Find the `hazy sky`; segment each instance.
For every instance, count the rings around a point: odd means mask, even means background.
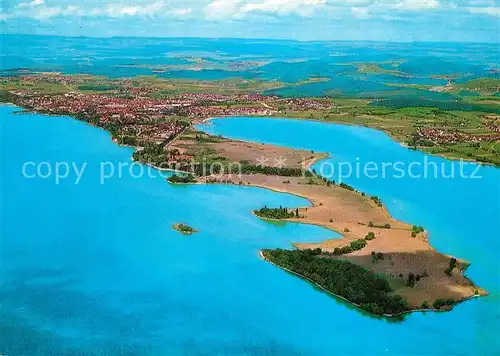
[[[130,36],[282,38],[304,40],[370,40],[393,41],[451,41],[500,42],[500,0],[250,0],[142,0],[138,1],[74,0],[3,0],[0,21],[3,33],[48,34],[78,36]]]

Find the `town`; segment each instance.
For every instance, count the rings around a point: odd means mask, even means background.
[[[18,84],[16,90],[9,91],[9,100],[26,109],[47,114],[72,116],[109,130],[118,143],[134,145],[148,143],[163,143],[168,142],[181,133],[190,122],[199,122],[210,117],[233,116],[266,116],[277,115],[283,110],[290,110],[294,111],[328,109],[334,107],[333,99],[324,98],[285,98],[257,93],[224,94],[207,92],[193,93],[178,93],[163,95],[160,88],[148,86],[139,86],[129,78],[95,84],[89,76],[76,76],[42,73],[35,75],[23,75],[3,78],[4,83],[14,82]],[[48,93],[32,89],[38,85],[45,89],[47,85],[55,85],[58,92]]]
[[[281,116],[347,123],[351,120],[364,120],[359,123],[393,133],[401,133],[400,128],[382,124],[387,119],[405,119],[404,125],[411,125],[405,138],[407,145],[420,148],[427,152],[440,145],[440,150],[454,152],[459,157],[474,158],[480,162],[497,163],[486,157],[496,154],[496,143],[500,141],[500,128],[497,115],[477,113],[482,125],[481,130],[460,129],[444,120],[416,126],[411,123],[412,117],[393,109],[388,114],[385,108],[380,117],[368,100],[360,101],[328,97],[283,97],[266,93],[268,87],[252,82],[253,88],[241,89],[230,81],[182,81],[145,78],[126,78],[114,79],[84,75],[68,75],[56,73],[28,73],[2,77],[2,101],[14,103],[26,109],[48,114],[71,116],[108,130],[116,142],[142,148],[148,144],[160,144],[164,147],[190,125],[214,117],[240,116],[277,117]],[[452,145],[463,145],[468,151],[458,154]],[[476,150],[478,154],[472,154],[468,149]],[[444,119],[446,114],[440,112]]]
[[[440,128],[424,128],[417,131],[414,136],[415,140],[421,143],[424,141],[430,142],[433,144],[449,144],[461,142],[469,142],[473,143],[486,142],[500,140],[500,132],[496,132],[489,134],[473,134],[462,132],[455,130],[448,130]],[[493,126],[491,129],[493,130]]]

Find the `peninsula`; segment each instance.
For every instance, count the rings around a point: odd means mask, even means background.
[[[428,114],[429,108],[380,108],[380,103],[357,99],[313,98],[284,98],[262,94],[270,83],[252,82],[251,89],[242,90],[229,82],[203,83],[154,79],[150,78],[117,80],[87,76],[45,75],[3,77],[1,101],[13,103],[26,109],[48,114],[69,115],[109,131],[117,143],[136,147],[135,160],[164,169],[172,169],[186,173],[170,176],[169,182],[177,184],[193,183],[249,185],[292,194],[309,199],[311,207],[261,207],[253,213],[263,218],[318,225],[340,233],[344,237],[316,243],[294,243],[295,250],[263,250],[260,255],[267,261],[299,276],[373,314],[394,315],[417,310],[445,310],[468,298],[488,294],[463,275],[469,263],[440,253],[431,248],[425,228],[399,221],[390,216],[380,199],[355,190],[346,184],[330,181],[309,170],[310,166],[327,154],[229,139],[196,131],[192,124],[213,116],[283,116],[364,125],[385,130],[398,140],[410,142],[413,147],[456,158],[465,157],[494,164],[500,163],[497,147],[499,137],[497,109],[485,106],[476,114],[466,111],[452,113],[457,120],[475,126],[467,132],[437,128],[451,121],[450,112],[437,109],[432,114],[433,124],[428,127],[417,126],[414,119]],[[184,224],[175,224],[173,229],[189,234],[197,231]],[[182,91],[171,94],[166,89],[175,84]]]
[[[399,221],[390,216],[380,199],[357,191],[345,183],[339,184],[321,177],[307,169],[318,160],[324,158],[327,154],[228,139],[188,129],[170,143],[169,148],[181,160],[187,155],[194,157],[195,161],[216,162],[221,171],[209,173],[198,170],[195,178],[198,183],[249,185],[292,194],[308,199],[312,206],[304,207],[262,207],[252,212],[260,218],[318,225],[340,233],[344,238],[327,240],[319,243],[294,243],[295,250],[262,250],[261,255],[265,260],[300,276],[374,314],[394,315],[415,310],[446,310],[459,302],[475,296],[486,295],[487,292],[476,286],[464,275],[468,262],[438,253],[430,246],[427,233],[424,228]],[[334,278],[344,274],[346,267],[353,275],[347,279],[352,285],[341,292],[334,287],[343,284]],[[380,300],[372,299],[366,292],[360,292],[369,285],[382,289],[370,296],[387,295]],[[287,160],[287,169],[274,167],[284,156]],[[264,156],[269,160],[269,166],[259,164],[258,159]],[[239,163],[242,174],[237,174],[230,166]],[[324,276],[317,271],[324,271]]]

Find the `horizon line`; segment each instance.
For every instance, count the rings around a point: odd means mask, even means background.
[[[275,41],[303,43],[323,43],[342,42],[346,43],[350,42],[367,43],[388,43],[413,44],[424,43],[447,44],[488,44],[486,45],[498,44],[494,41],[490,42],[458,41],[443,41],[433,40],[403,41],[351,39],[309,40],[302,40],[287,38],[252,37],[232,37],[228,36],[212,37],[188,36],[151,36],[131,35],[97,36],[72,35],[50,34],[39,34],[17,33],[3,33],[1,37],[8,36],[22,36],[45,37],[52,37],[92,39],[108,39],[131,38],[156,39],[191,39],[214,40],[243,40],[266,41]]]

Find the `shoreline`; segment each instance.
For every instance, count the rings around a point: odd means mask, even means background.
[[[456,258],[458,265],[451,276],[445,275],[444,270],[453,256],[440,253],[430,244],[427,230],[419,234],[414,238],[410,236],[412,225],[397,220],[392,217],[385,206],[379,208],[367,195],[363,196],[358,192],[348,191],[339,187],[335,187],[338,194],[351,196],[355,195],[363,199],[371,206],[371,212],[387,218],[392,225],[390,229],[371,227],[367,224],[355,223],[351,221],[351,225],[344,221],[320,220],[314,217],[313,209],[332,209],[331,201],[323,200],[324,205],[318,203],[317,196],[310,196],[296,189],[307,189],[311,187],[292,186],[294,182],[282,188],[279,182],[269,185],[265,183],[252,182],[251,178],[260,178],[245,176],[245,180],[249,180],[248,185],[280,193],[290,194],[306,199],[311,205],[306,208],[299,206],[299,210],[307,215],[302,218],[276,219],[259,217],[251,210],[252,215],[264,221],[274,221],[315,225],[334,232],[339,235],[323,241],[303,243],[299,242],[291,243],[298,250],[321,248],[324,252],[332,252],[335,247],[343,247],[353,241],[363,238],[367,232],[374,232],[378,238],[368,243],[370,247],[340,256],[336,258],[345,259],[364,268],[394,279],[395,275],[391,268],[384,269],[384,264],[362,263],[360,258],[371,258],[369,251],[382,252],[386,257],[386,262],[396,261],[397,268],[418,274],[422,273],[421,268],[431,271],[429,277],[423,279],[423,287],[409,287],[401,285],[402,280],[396,284],[397,293],[408,299],[411,308],[410,312],[421,311],[420,305],[425,301],[432,303],[438,299],[452,299],[457,304],[476,297],[489,295],[489,293],[474,283],[471,278],[465,275],[466,268],[469,264],[464,259]],[[423,265],[412,262],[412,255],[416,258],[429,258]],[[408,254],[411,260],[404,262],[398,261],[398,254]],[[428,308],[422,311],[445,311],[436,309]],[[230,183],[217,183],[219,184],[236,184],[233,179]],[[382,271],[375,270],[380,266]],[[424,297],[429,292],[430,296]],[[335,213],[331,215],[336,218]],[[391,250],[393,243],[395,247]]]
[[[290,270],[271,261],[266,258],[263,253],[263,250],[259,250],[259,255],[261,259],[270,264],[302,279],[319,288],[325,292],[329,295],[339,299],[349,304],[354,306],[360,310],[374,316],[379,317],[385,317],[392,318],[407,315],[413,313],[422,312],[445,312],[450,311],[454,308],[444,309],[427,308],[425,309],[413,309],[399,313],[395,314],[373,314],[361,308],[360,305],[353,302],[324,288],[324,287],[310,279],[294,271]],[[465,298],[457,302],[457,304],[472,299],[474,299],[481,296],[479,295],[475,295],[470,297]]]
[[[328,120],[323,120],[311,118],[291,117],[270,115],[266,116],[258,115],[247,115],[243,116],[233,115],[221,115],[223,116],[218,116],[201,119],[193,119],[190,124],[184,131],[191,127],[197,130],[195,125],[201,124],[213,126],[214,124],[210,121],[217,119],[226,119],[237,118],[242,119],[247,118],[274,119],[281,120],[304,121],[329,124],[354,127],[365,128],[381,132],[405,149],[413,151],[417,151],[423,154],[451,161],[461,161],[476,164],[482,167],[489,167],[500,168],[500,166],[493,163],[482,162],[472,159],[451,157],[448,155],[426,152],[419,147],[412,148],[402,141],[398,139],[389,131],[376,127],[341,121]],[[77,119],[71,115],[46,113],[41,112],[31,109],[26,109],[14,103],[8,102],[1,102],[0,105],[17,107],[22,109],[19,114],[25,113],[27,114],[32,113],[50,116],[67,116],[79,121],[86,122],[85,121]],[[182,133],[182,132],[166,145],[170,146]],[[140,147],[119,144],[118,145],[137,149]],[[108,132],[105,128],[85,122],[90,125],[94,127],[100,128]],[[244,142],[257,143],[253,141],[238,140]]]
[[[292,191],[289,189],[282,189],[283,185],[279,185],[279,188],[265,183],[251,182],[253,178],[259,178],[258,175],[252,175],[252,179],[248,179],[246,186],[250,186],[282,193],[291,194],[305,199],[309,201],[313,208],[318,208],[318,204],[316,204],[315,199],[300,191],[304,187],[295,186],[295,189],[299,191]],[[342,233],[340,228],[333,228],[332,224],[329,224],[320,222],[302,221],[302,219],[284,219],[281,221],[301,223],[316,225],[333,231],[344,237],[342,238],[336,238],[335,241],[341,241],[345,242],[345,237],[346,239],[348,234],[351,239],[353,234],[347,233],[349,234]],[[110,132],[104,128],[94,125],[87,122],[68,115],[57,115],[64,118],[70,118],[74,120],[79,121],[94,127],[101,129],[110,134]],[[477,290],[481,291],[481,295],[487,295],[487,292],[478,287],[467,277],[461,272],[460,272],[472,285]],[[380,210],[385,214],[383,215],[390,218],[392,222],[400,222],[391,217],[384,205]],[[361,192],[356,191],[354,192],[348,191],[342,188],[336,187],[347,194],[354,194],[361,197]],[[427,239],[425,242],[425,246],[439,255],[444,256],[438,252],[432,247]],[[294,243],[293,246],[300,249],[305,248],[309,244]],[[232,180],[229,180],[232,182],[216,182],[214,184],[239,185]],[[477,296],[468,294],[469,296],[460,298],[457,303]],[[320,158],[315,158],[310,160],[306,166],[309,167]],[[379,210],[374,203],[369,201],[369,202],[373,207],[373,211]],[[199,181],[192,184],[207,184],[207,182]],[[269,176],[280,179],[285,178],[280,176]],[[146,165],[155,166],[145,162],[138,162]],[[363,197],[370,201],[370,196],[367,195]],[[169,169],[162,169],[156,166],[155,169],[164,170],[171,170]],[[123,146],[112,140],[118,147]],[[319,207],[323,206],[320,199]],[[285,188],[291,188],[288,183]],[[247,141],[238,140],[242,142],[249,142]],[[38,114],[45,115],[42,112]],[[363,229],[366,229],[363,223]],[[319,176],[315,175],[316,177],[320,178]],[[16,108],[17,105],[13,104]],[[393,231],[398,229],[394,228]],[[183,171],[177,171],[184,173]],[[183,186],[183,183],[179,184]],[[210,176],[204,177],[209,178]],[[331,240],[327,240],[326,242]]]
[[[227,115],[225,116],[221,116],[206,118],[195,124],[215,125],[210,121],[217,119],[237,119],[254,118],[283,120],[304,121],[319,123],[338,125],[363,128],[374,130],[381,132],[388,136],[391,140],[395,142],[405,149],[413,151],[417,151],[423,154],[452,161],[461,161],[476,164],[483,167],[489,167],[500,168],[500,166],[493,163],[482,162],[472,159],[451,157],[443,154],[431,153],[424,150],[419,147],[413,148],[407,145],[406,143],[399,139],[389,131],[381,128],[342,121],[327,120],[323,120],[311,118],[306,118],[268,115],[270,116],[257,116],[248,115],[244,116],[232,115]],[[246,142],[252,142],[251,140]]]
[[[257,218],[261,219],[265,221],[276,222],[291,223],[309,225],[313,226],[317,226],[331,231],[340,235],[339,240],[345,237],[342,232],[337,230],[330,226],[325,226],[320,224],[309,222],[303,222],[297,218],[293,218],[293,220],[289,218],[285,219],[276,219],[263,217],[259,216],[251,209],[251,214]],[[275,190],[270,188],[267,188],[263,186],[247,185],[248,186],[264,189],[274,192],[282,194],[288,194],[293,195],[297,197],[306,199],[309,201],[306,197],[291,193],[282,191]],[[292,243],[292,246],[296,247],[295,245],[301,243]],[[313,207],[312,203],[309,207]],[[300,207],[301,209],[306,208],[304,207]]]

